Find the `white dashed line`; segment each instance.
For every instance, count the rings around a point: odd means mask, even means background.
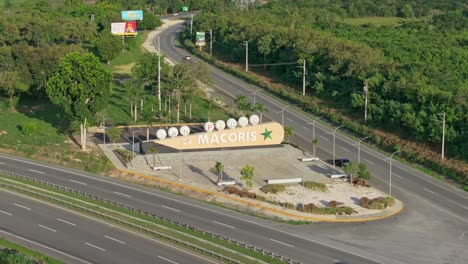
[[[106,250],[102,248],[95,245],[91,244],[87,242],[84,243],[89,246],[90,246],[105,252]]]
[[[58,218],[57,219],[57,220],[70,225],[75,226],[77,225],[75,224],[62,219]]]
[[[232,226],[216,221],[212,221],[215,223],[223,226],[227,226],[226,227],[234,229],[236,227]]]
[[[128,198],[132,197],[132,196],[125,194],[117,192],[114,191],[113,193],[123,196],[128,197],[130,197]]]
[[[88,185],[86,183],[74,180],[69,180],[69,181],[82,185]]]
[[[311,130],[311,129],[305,126],[302,127],[307,130]]]
[[[31,210],[31,208],[25,206],[15,203],[13,204],[16,206],[27,210]]]
[[[170,263],[177,264],[178,264],[178,263],[163,257],[162,256],[158,256],[158,258],[159,258],[166,261]]]
[[[127,243],[119,240],[106,235],[105,237],[109,239],[117,242],[122,244],[126,244]]]
[[[57,231],[51,228],[44,226],[40,224],[38,226],[42,227],[43,228],[53,232],[57,232]]]
[[[284,242],[279,241],[274,239],[270,239],[270,240],[275,242],[278,243],[291,247],[295,247],[295,246],[288,244]]]
[[[348,152],[352,152],[350,150],[343,147],[341,147],[342,149]]]
[[[397,174],[392,174],[395,176],[401,179],[403,179],[403,177]]]
[[[163,207],[167,209],[172,210],[178,212],[182,212],[180,210],[170,207],[164,205],[160,205]]]
[[[12,216],[12,214],[4,211],[0,210],[0,213],[6,214],[7,215]]]
[[[28,169],[29,171],[34,172],[41,174],[46,174],[44,172],[31,169]]]
[[[5,165],[5,163],[1,162],[0,163],[1,165]]]
[[[460,235],[459,240],[462,240],[466,232],[467,231],[463,232],[461,236]]]
[[[433,194],[438,195],[436,193],[426,188],[423,189]]]
[[[362,159],[369,163],[374,165],[375,163],[372,162],[367,159],[363,158],[365,159]]]
[[[329,141],[329,139],[323,136],[321,136],[319,137],[325,140]]]

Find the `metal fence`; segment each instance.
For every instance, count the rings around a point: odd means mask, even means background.
[[[0,170],[0,173],[5,175],[15,177],[24,180],[53,188],[89,198],[115,206],[121,207],[134,212],[145,215],[166,223],[171,224],[208,236],[222,240],[231,244],[252,250],[263,255],[278,259],[291,264],[301,264],[299,262],[245,243],[232,239],[228,237],[199,229],[186,224],[175,221],[165,217],[159,216],[150,212],[140,209],[121,203],[90,194],[67,187],[44,181],[4,170]],[[239,263],[238,261],[231,258],[212,251],[207,250],[195,245],[156,231],[143,227],[137,225],[121,219],[90,209],[50,196],[22,188],[17,186],[0,183],[24,192],[32,193],[81,210],[130,226],[144,232],[152,234],[157,237],[161,237],[185,246],[191,248],[195,249],[212,256],[232,263]],[[255,260],[262,261],[257,259]]]

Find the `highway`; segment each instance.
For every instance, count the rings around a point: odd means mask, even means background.
[[[69,263],[120,263],[124,264],[133,263],[216,263],[212,261],[166,244],[123,229],[67,210],[0,189],[0,235],[18,243],[27,245],[37,250]]]
[[[7,155],[0,154],[0,169],[10,171],[62,185],[137,207],[209,231],[222,234],[305,263],[468,263],[468,216],[468,194],[409,167],[395,160],[393,162],[392,194],[406,203],[407,209],[403,214],[387,219],[373,222],[340,224],[324,223],[297,226],[277,223],[257,218],[180,196],[117,180],[48,164]],[[362,144],[361,151],[361,161],[366,163],[375,177],[370,183],[384,191],[389,189],[389,164],[384,155]],[[309,146],[313,118],[290,107],[284,111],[285,125],[293,126],[296,135],[294,141],[304,146]],[[233,95],[244,94],[252,101],[251,95],[257,88],[211,67],[215,84],[224,90],[225,94]],[[174,46],[175,31],[180,30],[177,26],[168,29],[161,34],[161,48],[168,57],[178,62],[187,53]],[[323,159],[330,159],[332,151],[332,136],[328,133],[333,130],[324,124],[316,124],[316,134],[319,139],[319,156]],[[354,161],[357,159],[356,142],[342,133],[336,133],[336,149],[337,157],[346,157]],[[274,113],[288,106],[260,92],[256,95],[256,101],[265,104],[270,111],[267,116],[281,123],[281,114]]]

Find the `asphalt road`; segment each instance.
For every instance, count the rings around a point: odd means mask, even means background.
[[[297,226],[274,223],[186,198],[136,185],[56,166],[0,154],[0,169],[7,170],[56,183],[134,206],[213,232],[225,235],[240,241],[248,243],[306,263],[468,263],[468,210],[467,206],[468,194],[430,177],[396,161],[393,162],[393,177],[392,194],[406,203],[408,209],[404,213],[389,219],[364,223],[335,224],[325,223]],[[361,152],[361,161],[366,162],[375,176],[371,183],[383,190],[388,190],[388,162],[383,160],[385,156],[363,145]],[[284,113],[285,124],[293,126],[296,134],[294,141],[307,147],[312,131],[308,122],[312,122],[312,118],[288,107]],[[212,69],[215,83],[231,95],[252,94],[255,88],[216,69]],[[332,151],[332,137],[328,132],[332,130],[324,124],[317,124],[315,133],[319,139],[319,156],[323,159],[330,159]],[[163,32],[161,36],[161,48],[169,57],[178,62],[187,53],[173,46],[174,32],[178,29],[174,27]],[[353,140],[338,132],[336,138],[336,150],[337,156],[356,160],[356,150]],[[255,101],[264,103],[270,111],[268,117],[281,122],[281,115],[273,112],[286,106],[258,91]]]
[[[110,225],[73,212],[0,189],[0,235],[22,244],[26,244],[39,251],[43,251],[49,255],[70,263],[124,263],[216,263],[204,258],[166,244],[123,229],[119,227]]]

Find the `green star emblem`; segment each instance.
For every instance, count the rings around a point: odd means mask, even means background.
[[[268,139],[266,138],[272,139],[271,135],[272,131],[268,131],[266,127],[265,130],[263,133],[260,134],[264,136],[264,140]]]

